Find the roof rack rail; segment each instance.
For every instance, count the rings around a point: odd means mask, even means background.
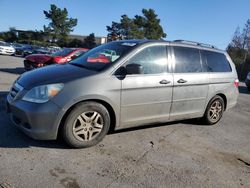
[[[216,46],[208,44],[196,42],[195,41],[183,40],[174,40],[174,42],[184,43],[187,44],[191,44],[199,46],[213,48],[218,48]]]

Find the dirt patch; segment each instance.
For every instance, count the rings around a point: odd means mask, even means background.
[[[80,188],[80,187],[75,178],[69,177],[67,177],[60,180],[61,185],[62,185],[66,188]]]
[[[71,177],[66,177],[64,176],[70,173],[67,173],[65,169],[59,167],[55,167],[54,169],[49,170],[50,175],[56,178],[57,180],[58,178],[60,183],[63,187],[68,188],[80,188],[80,187],[76,179]]]
[[[56,168],[49,170],[49,171],[51,175],[51,176],[55,177],[59,177],[59,174],[63,174],[66,173],[66,170],[58,167],[54,167]]]

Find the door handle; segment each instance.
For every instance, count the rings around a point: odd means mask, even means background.
[[[159,82],[161,84],[169,84],[171,82],[169,81],[164,79]]]
[[[180,79],[176,82],[181,83],[186,83],[187,81],[183,79]]]

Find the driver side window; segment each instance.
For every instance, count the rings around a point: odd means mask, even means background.
[[[167,49],[165,45],[160,45],[158,46],[153,46],[144,48],[143,50],[133,56],[128,62],[128,64],[137,64],[141,65],[142,70],[142,74],[157,74],[161,73],[168,72],[167,67]]]

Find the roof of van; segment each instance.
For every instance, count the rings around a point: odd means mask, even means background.
[[[217,51],[224,52],[224,50],[219,49],[215,46],[210,44],[202,43],[193,41],[185,40],[176,40],[172,41],[160,40],[155,40],[139,39],[135,39],[133,40],[127,40],[113,41],[116,42],[123,42],[125,45],[127,42],[128,46],[130,44],[138,44],[153,43],[157,42],[158,43],[162,43],[179,44],[181,45],[193,47],[213,50]]]

